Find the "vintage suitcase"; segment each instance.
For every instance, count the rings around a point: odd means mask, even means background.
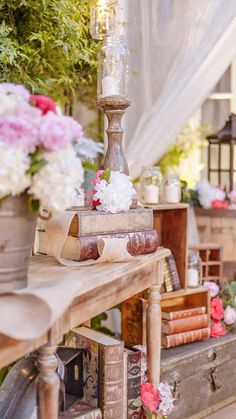
[[[176,402],[175,409],[168,419],[199,419],[204,418],[213,412],[236,400],[236,334],[230,333],[225,336],[217,339],[211,338],[205,341],[189,344],[174,348],[162,350],[161,373],[161,382],[167,382],[172,386]]]

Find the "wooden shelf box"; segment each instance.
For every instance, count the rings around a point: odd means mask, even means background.
[[[210,281],[211,280],[221,282],[223,278],[223,250],[222,246],[218,244],[206,243],[202,243],[195,246],[191,246],[191,249],[199,251],[199,254],[202,261],[202,279]]]

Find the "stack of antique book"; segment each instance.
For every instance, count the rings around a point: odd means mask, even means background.
[[[73,330],[73,335],[68,344],[71,349],[63,349],[63,356],[67,370],[65,373],[65,388],[66,392],[65,397],[61,399],[61,408],[60,419],[65,419],[71,417],[87,419],[115,418],[124,419],[137,417],[141,417],[141,411],[140,407],[136,407],[133,402],[140,394],[140,389],[142,377],[141,358],[142,354],[139,350],[131,347],[125,347],[123,342],[112,337],[86,327],[79,327]],[[73,355],[73,347],[76,353]],[[72,351],[71,355],[68,351]],[[58,354],[61,357],[60,351]]]
[[[167,348],[173,347],[205,339],[210,336],[209,321],[205,306],[194,307],[174,306],[172,307],[168,307],[162,309],[162,347]]]
[[[74,211],[75,215],[70,226],[69,232],[61,256],[65,259],[79,261],[83,261],[91,259],[97,260],[99,256],[97,245],[99,238],[127,238],[127,249],[132,256],[142,255],[156,252],[158,245],[158,240],[157,233],[153,228],[153,215],[152,210],[141,208],[137,209],[132,209],[125,213],[109,214],[102,213],[95,210],[89,211]],[[36,247],[36,253],[51,255],[47,234],[46,223],[40,223],[38,227],[38,244]]]

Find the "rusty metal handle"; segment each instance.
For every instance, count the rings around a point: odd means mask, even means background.
[[[218,371],[216,367],[212,367],[210,370],[209,374],[209,378],[211,382],[214,387],[215,390],[217,390],[221,388],[221,384],[220,380],[218,376]]]

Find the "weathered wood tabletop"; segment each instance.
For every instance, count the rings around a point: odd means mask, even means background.
[[[89,320],[103,311],[114,306],[119,303],[144,290],[150,288],[149,297],[149,305],[147,311],[147,340],[148,372],[149,378],[153,384],[158,385],[160,374],[160,338],[161,328],[160,289],[163,279],[163,260],[170,252],[166,249],[161,248],[154,254],[148,255],[126,263],[107,263],[88,267],[74,268],[61,266],[50,257],[33,257],[30,268],[29,283],[44,283],[48,281],[53,287],[53,280],[57,281],[57,288],[61,281],[67,280],[70,288],[70,281],[78,275],[81,282],[80,292],[74,296],[73,302],[66,309],[64,313],[44,335],[36,339],[19,341],[0,334],[0,368],[5,366],[34,350],[39,349],[38,365],[39,375],[37,386],[38,418],[43,419],[56,419],[58,415],[58,392],[59,386],[58,377],[55,371],[57,367],[57,360],[54,354],[57,344],[61,342],[63,334],[72,328]],[[29,321],[34,322],[33,312],[32,317]],[[57,299],[57,292],[54,297]]]

